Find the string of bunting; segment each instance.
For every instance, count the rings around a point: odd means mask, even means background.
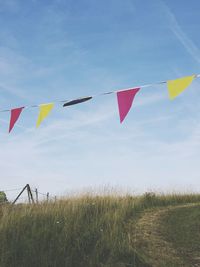
[[[151,84],[142,85],[137,87],[107,92],[92,96],[82,97],[68,101],[66,100],[56,101],[53,103],[48,103],[37,105],[30,106],[26,106],[5,110],[0,110],[0,112],[10,112],[10,116],[9,133],[11,132],[15,124],[19,118],[22,112],[26,108],[30,108],[39,107],[39,112],[37,121],[36,126],[38,128],[43,120],[47,117],[54,107],[56,103],[62,103],[63,107],[67,107],[85,102],[90,100],[95,97],[103,95],[116,94],[117,98],[118,107],[120,120],[120,123],[122,123],[130,110],[134,99],[137,93],[143,88],[163,84],[167,84],[167,86],[169,97],[172,100],[180,94],[192,83],[195,78],[199,78],[200,74],[196,75],[192,75],[183,77],[173,80],[164,81]]]

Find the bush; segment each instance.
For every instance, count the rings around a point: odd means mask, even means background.
[[[4,203],[9,201],[8,200],[4,191],[0,191],[0,203]]]

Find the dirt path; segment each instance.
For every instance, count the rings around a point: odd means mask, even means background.
[[[166,241],[163,237],[160,225],[163,215],[172,210],[200,205],[199,203],[192,204],[172,206],[165,208],[160,208],[157,210],[151,210],[146,212],[137,222],[134,227],[134,237],[133,244],[135,249],[151,266],[156,267],[189,267],[187,263],[187,266],[180,257],[175,249],[174,249],[172,244]],[[190,266],[200,266],[200,262],[195,264]]]

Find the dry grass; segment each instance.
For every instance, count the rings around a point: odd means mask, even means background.
[[[66,267],[99,267],[152,266],[147,263],[148,259],[142,254],[139,246],[135,247],[133,230],[133,226],[142,216],[146,210],[188,203],[193,203],[200,202],[200,195],[189,194],[187,195],[156,195],[151,192],[139,197],[134,197],[130,195],[118,196],[113,195],[103,196],[93,196],[87,195],[68,198],[55,202],[36,204],[38,205],[21,205],[11,206],[7,205],[0,208],[0,266],[3,267]]]

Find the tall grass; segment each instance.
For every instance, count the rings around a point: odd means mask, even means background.
[[[12,206],[6,205],[0,207],[0,267],[77,267],[102,267],[149,266],[140,255],[139,250],[134,248],[132,240],[134,237],[132,227],[134,223],[144,210],[151,208],[187,203],[200,202],[200,195],[191,194],[185,195],[156,195],[152,193],[148,193],[139,197],[134,197],[129,195],[123,196],[90,196],[88,195],[68,198],[54,202],[37,204],[33,205],[24,204]]]

